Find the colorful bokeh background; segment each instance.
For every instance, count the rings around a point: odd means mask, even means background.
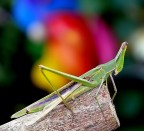
[[[0,99],[1,103],[0,114],[0,124],[3,124],[11,120],[10,118],[11,114],[41,98],[51,92],[53,91],[39,70],[38,65],[42,64],[49,67],[78,76],[100,64],[104,63],[112,59],[115,55],[123,41],[129,41],[128,50],[126,54],[124,69],[118,76],[114,77],[118,89],[118,93],[114,101],[116,110],[122,126],[117,131],[144,131],[144,102],[144,40],[144,4],[143,0],[113,0],[109,1],[101,0],[1,0],[0,3]],[[46,73],[54,85],[58,88],[67,83],[68,80],[56,75],[50,73]],[[111,93],[113,93],[112,84],[109,80],[109,85]]]

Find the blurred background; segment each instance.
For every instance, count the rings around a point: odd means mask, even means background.
[[[144,131],[144,102],[144,40],[144,0],[113,0],[109,1],[101,0],[0,0],[0,100],[1,104],[0,109],[0,124],[3,124],[11,120],[10,117],[13,113],[30,104],[50,93],[52,90],[40,72],[38,66],[40,64],[65,72],[78,76],[100,64],[104,63],[110,60],[114,57],[123,41],[127,41],[129,43],[126,55],[124,69],[118,76],[114,77],[118,89],[118,93],[114,101],[116,110],[122,126],[117,131]],[[53,74],[47,73],[47,75],[56,87],[60,87],[68,82],[68,80]],[[112,90],[112,83],[109,81],[110,90]]]

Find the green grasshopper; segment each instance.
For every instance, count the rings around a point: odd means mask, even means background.
[[[83,94],[83,93],[87,92],[93,88],[98,87],[98,90],[96,94],[96,98],[105,80],[107,84],[107,80],[110,75],[114,89],[115,92],[112,98],[112,102],[116,95],[117,91],[112,74],[114,72],[116,76],[123,68],[124,62],[124,58],[127,47],[128,42],[123,42],[117,54],[114,59],[104,64],[99,65],[79,77],[75,76],[62,72],[49,68],[46,67],[42,65],[39,66],[42,73],[47,80],[50,84],[54,91],[54,92],[49,95],[48,95],[32,104],[17,112],[10,117],[13,118],[17,118],[22,116],[28,114],[36,112],[43,110],[42,115],[41,114],[37,120],[38,120],[42,118],[59,104],[62,102],[63,102],[68,109],[72,111],[67,102],[68,101]],[[67,84],[59,89],[57,90],[52,84],[45,74],[44,71],[48,71],[62,76],[68,79],[73,80]]]

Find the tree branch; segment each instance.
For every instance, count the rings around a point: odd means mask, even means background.
[[[0,131],[51,131],[109,131],[114,130],[120,126],[120,124],[115,111],[113,104],[111,103],[111,99],[108,91],[104,84],[98,96],[98,100],[100,104],[102,111],[102,113],[95,98],[96,96],[97,88],[92,89],[92,90],[69,102],[70,106],[71,106],[74,113],[72,113],[62,104],[59,105],[48,114],[43,120],[32,125],[27,126],[29,122],[35,120],[37,116],[39,116],[41,112],[39,112],[31,114],[26,115],[17,119],[11,121],[5,124],[0,126]]]

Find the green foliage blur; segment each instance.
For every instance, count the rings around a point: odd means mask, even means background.
[[[136,31],[144,27],[144,0],[112,0],[108,1],[102,0],[79,0],[82,9],[86,15],[97,15],[102,17],[108,24],[116,35],[119,42],[117,46],[120,46],[120,43],[124,41],[128,41],[129,45],[124,67],[124,69],[118,76],[114,77],[118,89],[118,93],[114,102],[117,113],[120,120],[121,126],[118,131],[144,131],[144,121],[143,117],[144,105],[143,100],[144,102],[144,58],[140,60],[136,59],[135,55],[133,51],[133,47],[131,44],[131,39]],[[41,57],[41,53],[43,49],[42,44],[36,44],[27,37],[17,26],[12,18],[11,14],[11,10],[12,2],[9,0],[1,0],[0,3],[0,99],[1,103],[0,114],[0,124],[10,121],[10,117],[17,109],[34,102],[48,93],[36,88],[31,82],[30,77],[30,71],[34,61]],[[109,86],[112,86],[111,82],[109,82]],[[144,35],[139,37],[139,38],[144,37]]]

